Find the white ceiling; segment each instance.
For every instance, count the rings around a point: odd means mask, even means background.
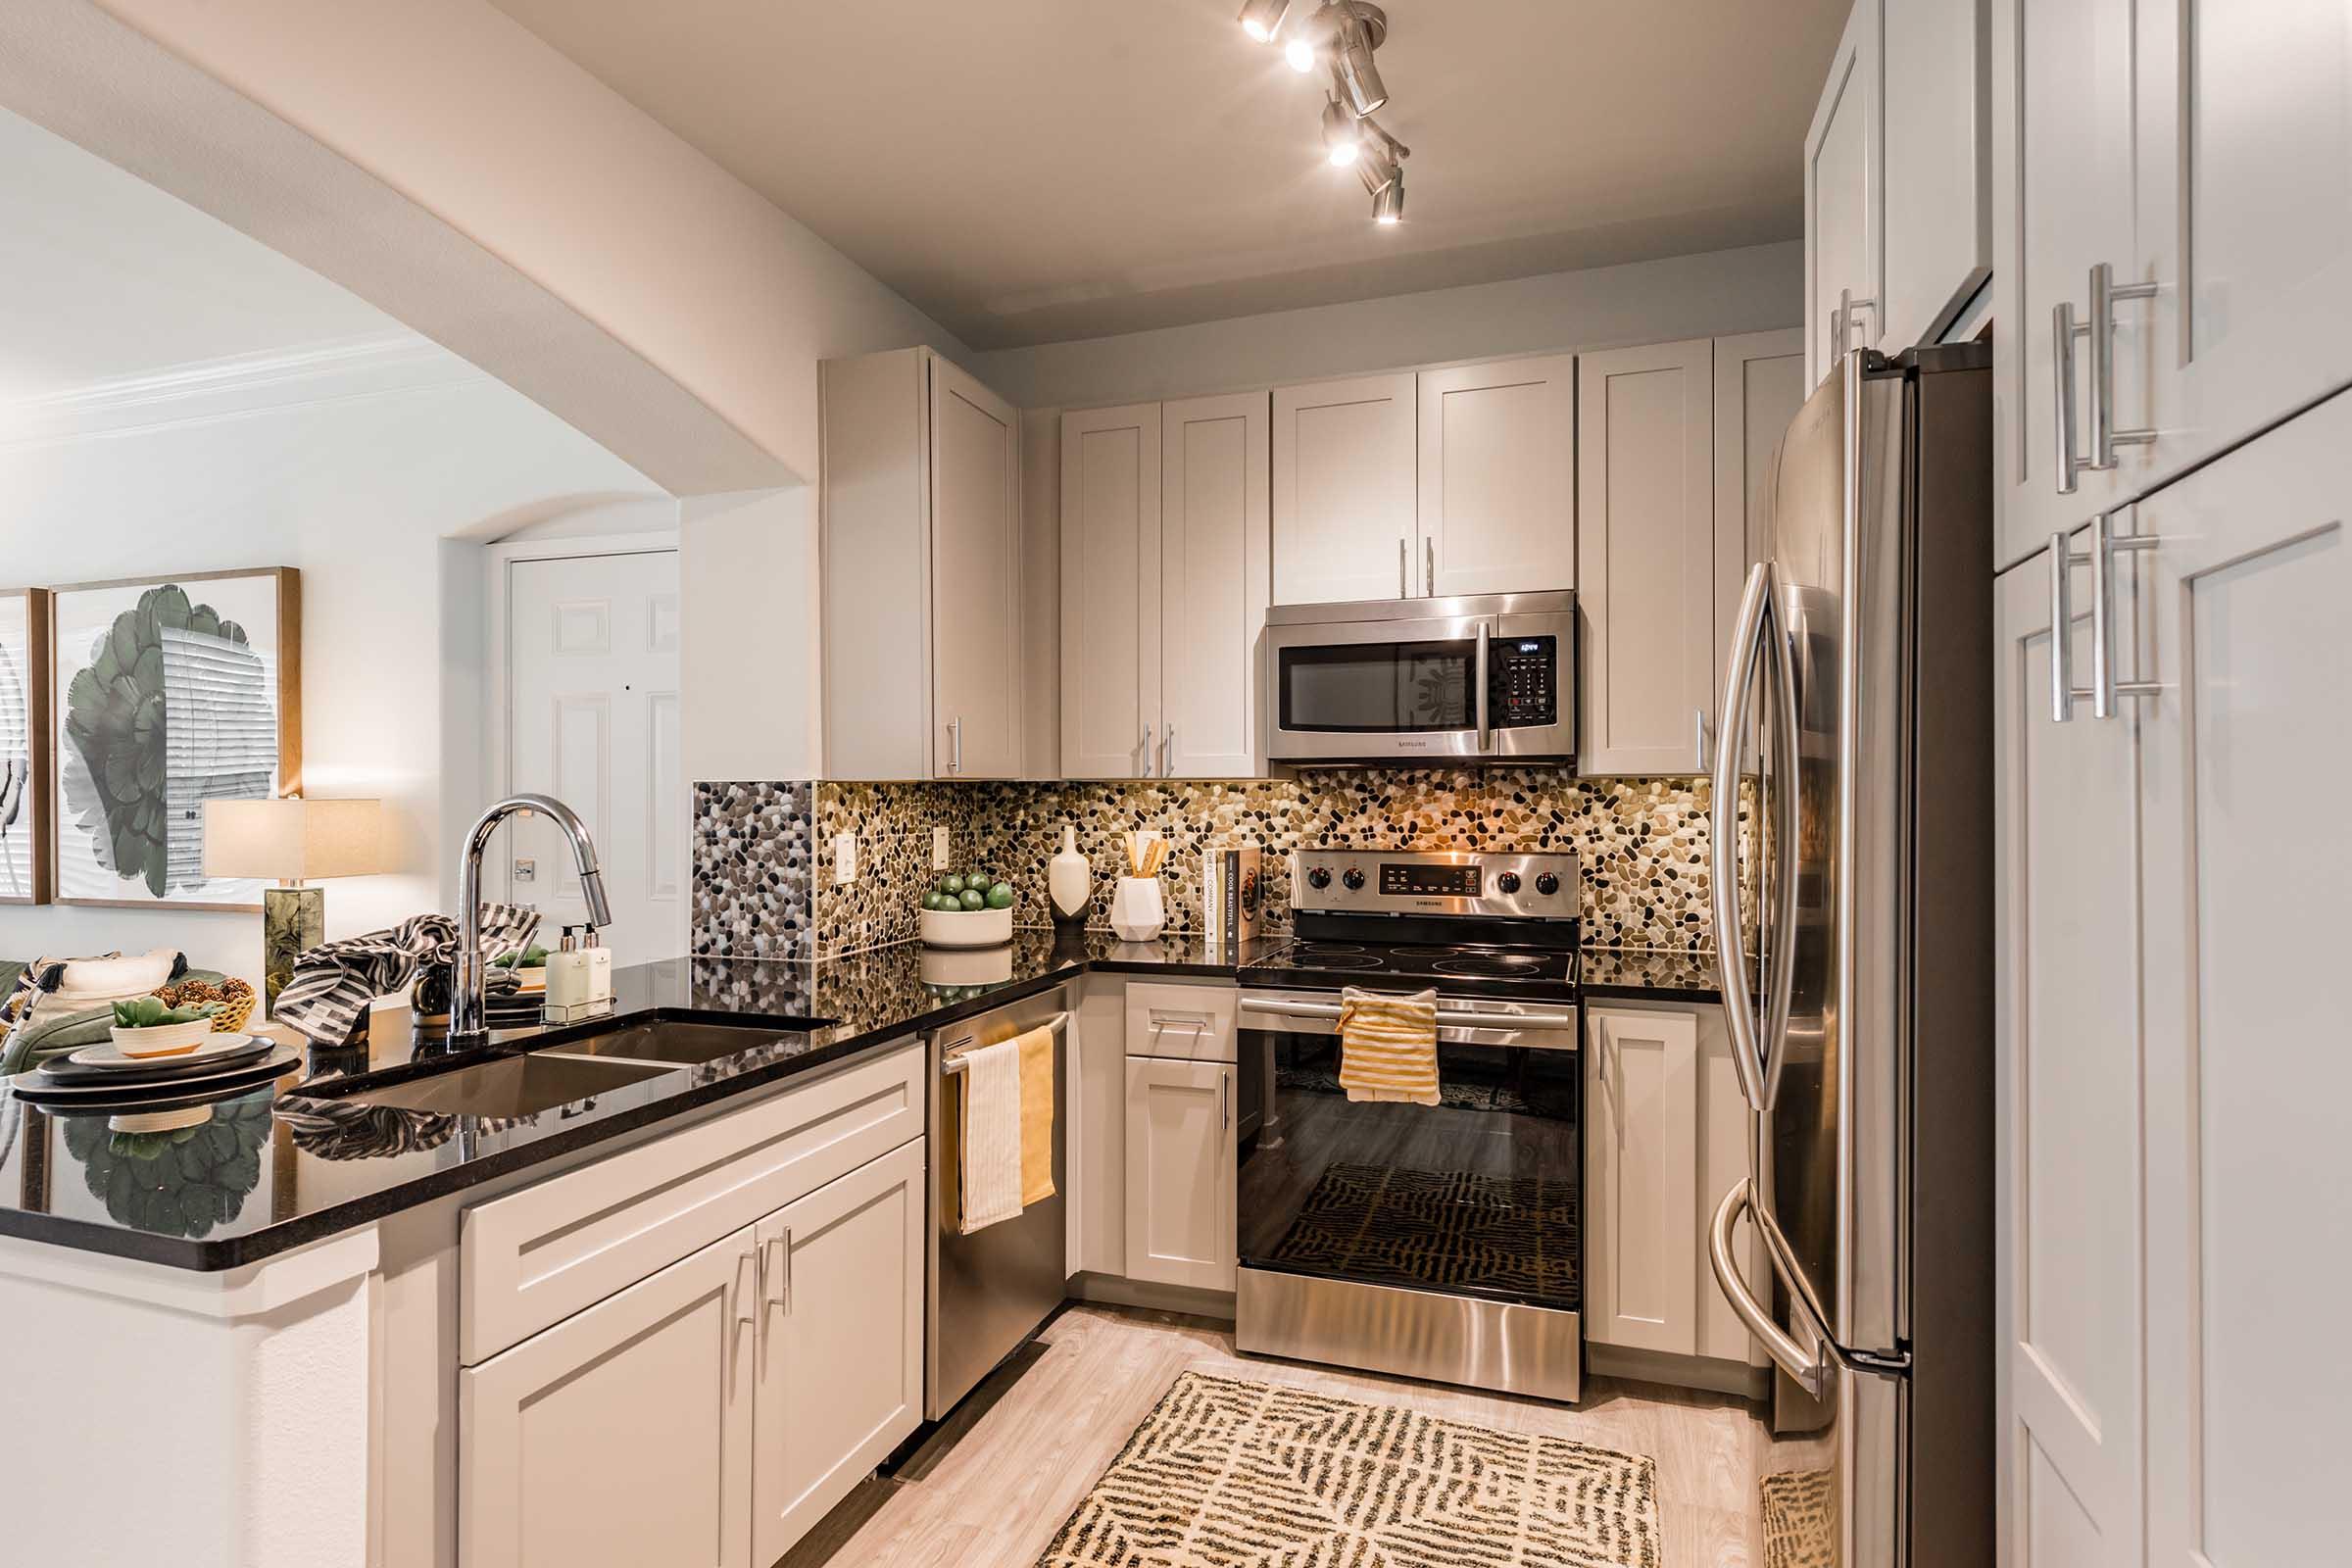
[[[1240,0],[494,0],[497,5],[906,295],[975,348],[1012,347],[1789,238],[1801,227],[1801,140],[1850,0],[1387,0],[1392,34],[1377,58],[1394,100],[1379,119],[1410,147],[1407,222],[1376,228],[1358,181],[1319,161],[1320,78],[1296,74],[1235,24]]]
[[[277,252],[19,116],[0,113],[0,404],[52,395],[170,368],[402,330],[391,318]]]

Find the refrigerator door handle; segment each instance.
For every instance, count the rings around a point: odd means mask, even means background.
[[[1759,655],[1767,655],[1783,721],[1772,728],[1782,761],[1781,817],[1774,843],[1785,854],[1795,841],[1794,673],[1788,654],[1773,649],[1775,578],[1770,563],[1759,563],[1751,569],[1737,620],[1716,741],[1710,804],[1709,873],[1717,938],[1716,962],[1737,1077],[1744,1100],[1758,1115],[1770,1111],[1786,1058],[1788,1012],[1793,989],[1794,878],[1784,874],[1775,880],[1781,940],[1771,952],[1764,1013],[1759,1017],[1745,981],[1748,960],[1739,889],[1739,785],[1746,749],[1748,693]]]
[[[1828,1387],[1832,1368],[1830,1360],[1811,1354],[1776,1322],[1751,1291],[1740,1272],[1733,1250],[1733,1232],[1741,1213],[1753,1209],[1753,1185],[1744,1177],[1726,1194],[1716,1210],[1708,1234],[1708,1258],[1720,1289],[1736,1314],[1773,1359],[1811,1398],[1822,1399]]]

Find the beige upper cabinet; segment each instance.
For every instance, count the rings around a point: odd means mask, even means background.
[[[1989,0],[1881,0],[1884,203],[1884,346],[1889,353],[1937,338],[1990,273],[1992,256],[1989,100]]]
[[[1277,388],[1272,393],[1272,595],[1278,604],[1339,602],[1408,597],[1418,592],[1416,448],[1417,377],[1407,372]]]
[[[1583,355],[1579,363],[1579,608],[1585,630],[1580,665],[1578,770],[1585,775],[1688,775],[1701,770],[1715,709],[1714,344],[1702,339]]]
[[[1017,413],[959,368],[923,348],[825,363],[819,369],[824,428],[820,507],[826,776],[857,779],[1010,778],[1021,772],[1019,432]]]
[[[1252,777],[1261,773],[1259,647],[1270,587],[1269,397],[1263,392],[1073,413],[1063,416],[1061,454],[1062,772],[1071,778]]]
[[[1256,777],[1265,771],[1261,714],[1264,618],[1271,591],[1270,403],[1265,392],[1169,402],[1162,409],[1159,600],[1160,774],[1180,778]]]
[[[1574,487],[1575,416],[1575,358],[1563,354],[1421,372],[1418,378],[1419,479],[1417,592],[1445,596],[1568,589],[1576,584]]]
[[[1770,513],[1768,485],[1781,440],[1806,396],[1803,333],[1796,328],[1719,338],[1714,343],[1715,632],[1712,661],[1718,697],[1711,712],[1722,712],[1721,684],[1738,609],[1749,568],[1763,558]]]
[[[1885,334],[1886,315],[1881,282],[1884,215],[1879,20],[1879,0],[1857,0],[1841,37],[1804,145],[1805,239],[1805,317],[1807,335],[1807,386],[1818,384],[1841,351],[1879,346]]]
[[[1156,761],[1160,669],[1161,408],[1155,403],[1069,414],[1062,416],[1061,468],[1062,769],[1073,778],[1147,777]]]

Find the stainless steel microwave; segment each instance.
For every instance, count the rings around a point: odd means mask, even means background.
[[[1569,759],[1574,754],[1577,632],[1573,591],[1273,607],[1266,616],[1269,756],[1285,762],[1411,764]]]

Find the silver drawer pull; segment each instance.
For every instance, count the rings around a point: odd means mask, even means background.
[[[2099,514],[2088,524],[2089,545],[2085,551],[2076,551],[2067,532],[2053,533],[2049,546],[2052,721],[2060,724],[2073,721],[2075,702],[2089,699],[2094,719],[2115,717],[2121,697],[2154,697],[2164,690],[2160,682],[2117,679],[2115,555],[2151,550],[2160,542],[2156,535],[2117,536],[2110,514]],[[2072,567],[2088,564],[2091,571],[2092,682],[2087,688],[2074,685]]]

